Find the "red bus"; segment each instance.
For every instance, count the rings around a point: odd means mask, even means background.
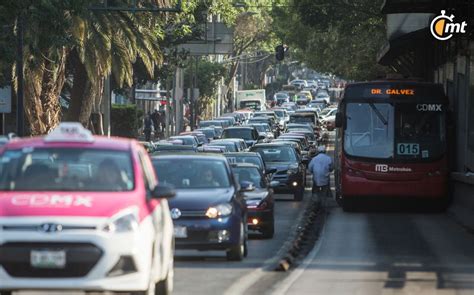
[[[350,84],[346,86],[343,98],[340,103],[336,117],[336,137],[335,160],[336,199],[345,211],[351,211],[363,197],[376,198],[388,197],[418,199],[434,204],[441,205],[440,210],[447,205],[448,185],[448,174],[446,116],[448,100],[441,85],[437,84],[413,81],[386,80]]]

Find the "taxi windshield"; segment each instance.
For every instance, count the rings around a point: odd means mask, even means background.
[[[128,152],[111,150],[97,149],[55,148],[25,148],[16,150],[6,150],[1,157],[0,170],[0,190],[5,191],[130,191],[134,189],[134,176],[131,159]]]

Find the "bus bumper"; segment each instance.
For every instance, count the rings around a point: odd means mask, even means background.
[[[390,181],[368,179],[364,177],[346,175],[342,177],[341,188],[341,194],[344,198],[361,197],[394,197],[423,198],[434,199],[446,197],[448,190],[447,177],[442,175],[436,176],[428,176],[418,180],[409,181],[403,180],[405,181],[388,180]]]

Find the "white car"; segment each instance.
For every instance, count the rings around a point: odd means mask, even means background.
[[[145,150],[135,141],[131,140],[94,137],[78,123],[64,123],[46,137],[14,140],[6,144],[1,155],[0,200],[0,294],[7,294],[19,290],[65,290],[131,292],[138,294],[169,294],[173,287],[173,263],[174,239],[173,226],[166,198],[172,197],[174,193],[171,189],[158,186],[152,164]]]

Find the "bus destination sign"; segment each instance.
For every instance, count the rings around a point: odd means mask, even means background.
[[[397,95],[410,96],[414,96],[415,94],[415,90],[413,89],[394,89],[390,88],[386,89],[376,88],[372,88],[371,90],[371,94],[374,95]]]

